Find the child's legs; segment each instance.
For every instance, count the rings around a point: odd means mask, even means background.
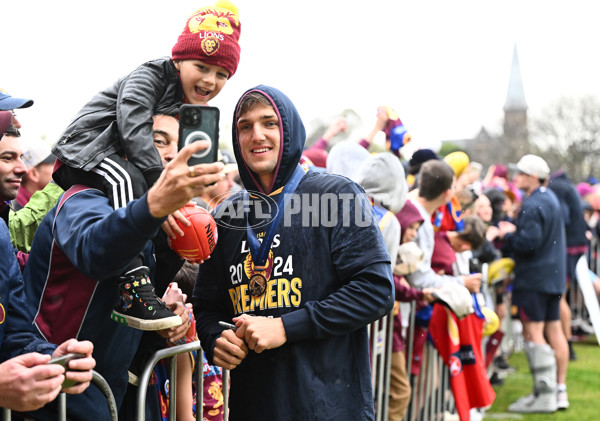
[[[404,352],[392,352],[391,357],[390,390],[390,394],[388,410],[388,421],[402,420],[410,401],[411,393],[411,388],[406,369],[406,358]]]
[[[77,184],[80,184],[103,191],[108,197],[114,209],[118,209],[127,205],[131,200],[136,199],[144,195],[148,191],[148,186],[142,173],[136,166],[115,154],[107,157],[95,167],[88,171],[73,167],[63,164],[54,171],[53,178],[56,183],[65,190]]]
[[[141,171],[129,162],[114,153],[107,157],[96,167],[88,171],[62,164],[53,172],[53,178],[57,184],[65,190],[75,185],[79,184],[100,190],[107,195],[112,206],[115,210],[125,206],[129,201],[141,197],[147,190],[147,185]],[[124,273],[144,265],[141,253],[127,267],[123,272]]]

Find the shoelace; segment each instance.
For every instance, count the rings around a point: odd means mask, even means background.
[[[141,300],[152,306],[166,307],[165,303],[156,296],[154,288],[150,283],[145,285],[141,285],[138,287],[134,288],[134,291]]]

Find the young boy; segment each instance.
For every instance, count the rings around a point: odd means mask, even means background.
[[[431,262],[431,266],[434,271],[439,274],[456,275],[454,276],[463,275],[465,271],[458,270],[454,267],[457,263],[457,253],[461,253],[468,250],[476,250],[480,248],[483,243],[485,238],[486,228],[485,223],[477,216],[470,216],[464,217],[464,227],[462,231],[439,231],[435,235],[434,249]]]
[[[160,157],[153,143],[153,114],[174,114],[183,103],[205,105],[220,92],[228,79],[236,72],[240,55],[239,37],[241,28],[237,7],[225,0],[218,0],[215,6],[201,8],[191,15],[172,50],[172,55],[145,63],[107,89],[97,94],[81,110],[51,150],[58,158],[53,178],[65,190],[76,184],[83,184],[106,192],[116,210],[135,198],[141,197],[158,178],[163,168]],[[157,299],[151,283],[143,283],[144,294],[139,294],[148,312],[132,314],[127,297],[120,300],[123,305],[115,307],[113,320],[145,330],[158,330],[178,325],[182,322]],[[124,270],[121,285],[148,279],[148,270],[141,259],[136,259]],[[122,287],[121,292],[127,296],[127,290]]]

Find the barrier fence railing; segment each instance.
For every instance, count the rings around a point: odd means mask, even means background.
[[[137,419],[140,421],[145,421],[145,405],[148,385],[155,366],[161,360],[168,359],[169,363],[169,370],[168,374],[169,384],[169,420],[176,420],[176,415],[177,372],[177,355],[194,351],[198,351],[198,355],[197,362],[195,366],[197,382],[197,403],[196,420],[202,421],[203,405],[202,399],[203,385],[203,362],[201,345],[199,341],[195,341],[190,343],[163,349],[157,351],[149,358],[139,379],[137,394]]]
[[[92,375],[92,383],[96,385],[104,395],[106,397],[111,421],[118,421],[118,412],[116,402],[113,394],[107,382],[100,374],[93,370]],[[62,421],[67,421],[66,402],[66,394],[61,392],[57,398],[58,402],[58,409],[57,420]],[[11,421],[12,413],[10,409],[2,408],[2,421]]]
[[[414,340],[416,303],[412,301],[409,321],[406,330],[406,356],[407,370],[412,390],[410,401],[403,421],[422,421],[442,418],[445,413],[455,413],[454,400],[449,384],[448,370],[439,354],[430,341],[426,341],[423,352],[422,366],[418,376],[411,375],[411,366],[414,355]],[[370,324],[368,328],[370,338],[372,383],[375,403],[376,421],[387,421],[389,401],[393,318],[391,314]],[[198,358],[196,366],[197,388],[197,403],[196,420],[202,420],[203,365],[202,360],[202,349],[199,341],[160,350],[149,359],[140,378],[137,399],[137,420],[145,420],[145,403],[148,383],[155,365],[162,359],[169,359],[169,420],[175,420],[177,381],[177,355],[185,352],[198,351]],[[569,303],[572,313],[573,325],[581,324],[590,326],[588,313],[578,283],[575,281],[570,283],[568,293]],[[115,400],[108,384],[100,374],[94,371],[92,381],[106,396],[112,420],[118,419]],[[589,270],[597,274],[600,267],[600,243],[595,237],[588,253]],[[521,347],[515,346],[514,341],[519,332],[513,333],[511,317],[506,317],[503,323],[505,334],[503,341],[503,348],[510,347],[518,351]],[[224,420],[228,421],[229,415],[229,370],[222,370],[222,380],[224,407]],[[66,396],[62,392],[59,396],[59,408],[58,421],[66,420]],[[11,410],[2,409],[2,420],[11,421]]]

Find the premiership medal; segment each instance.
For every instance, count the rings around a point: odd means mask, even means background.
[[[248,289],[249,293],[253,296],[259,297],[266,292],[267,283],[271,276],[273,267],[273,252],[270,251],[264,266],[256,266],[253,261],[250,252],[246,257],[244,264],[244,270],[246,275],[249,280]]]
[[[260,273],[256,273],[250,278],[249,285],[249,290],[250,294],[256,297],[260,297],[266,290],[266,285],[267,281],[264,275]]]
[[[267,285],[267,279],[271,276],[272,260],[269,264],[269,256],[272,258],[271,246],[289,200],[289,195],[286,193],[293,193],[306,171],[298,164],[290,179],[283,188],[281,193],[277,202],[277,212],[269,225],[262,242],[259,241],[248,220],[246,221],[247,237],[250,254],[252,272],[249,278],[248,290],[252,296],[259,297],[265,293]],[[248,200],[248,193],[246,190],[245,195],[245,200]]]

